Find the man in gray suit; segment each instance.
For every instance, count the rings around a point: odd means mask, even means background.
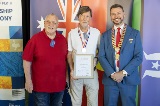
[[[122,105],[125,106],[136,106],[135,97],[136,99],[136,90],[137,86],[140,82],[140,79],[138,71],[138,66],[142,63],[143,57],[143,52],[140,34],[140,32],[132,28],[123,22],[125,15],[124,11],[122,6],[118,4],[115,4],[110,7],[110,13],[111,19],[114,25],[112,28],[102,34],[100,43],[99,56],[98,54],[99,60],[101,65],[104,70],[103,82],[104,86],[104,105],[107,106],[117,106],[118,99],[119,95],[121,97]]]

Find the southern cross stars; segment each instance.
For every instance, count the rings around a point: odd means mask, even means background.
[[[40,25],[36,28],[41,28],[41,32],[44,28],[44,20],[42,16],[41,15],[41,20],[39,22],[37,19],[37,21],[39,24]]]

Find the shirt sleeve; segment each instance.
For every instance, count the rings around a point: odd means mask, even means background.
[[[22,57],[23,59],[24,60],[32,62],[35,50],[35,43],[34,39],[30,39],[25,47],[25,49],[24,49]]]
[[[101,33],[99,33],[97,46],[98,46],[98,50],[100,46],[100,41]]]
[[[71,34],[71,30],[68,35],[68,51],[72,51],[73,50],[72,47],[72,43]]]

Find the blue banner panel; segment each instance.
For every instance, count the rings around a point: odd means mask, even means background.
[[[12,101],[6,100],[0,100],[0,106],[25,106],[25,101],[23,100]]]
[[[22,5],[21,0],[0,0],[0,106],[25,106],[25,99],[24,80],[24,74],[22,62],[23,43],[22,26]]]
[[[21,77],[12,77],[12,89],[23,89],[24,87],[24,81],[25,83],[24,79],[25,81],[24,76]]]
[[[13,77],[24,76],[24,74],[22,62],[22,52],[0,52],[0,76],[11,76]]]
[[[9,27],[10,35],[10,39],[23,39],[22,32],[22,26],[11,26]]]
[[[160,16],[160,10],[159,12],[160,1],[158,0],[144,0],[144,11],[143,30],[143,41],[144,57],[142,65],[142,71],[141,96],[141,101],[140,105],[143,106],[160,106],[160,67],[160,51],[159,47],[160,43],[160,21],[159,22]]]

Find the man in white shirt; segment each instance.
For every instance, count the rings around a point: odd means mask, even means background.
[[[74,69],[74,58],[73,60],[74,55],[79,54],[93,54],[94,58],[94,67],[96,64],[97,59],[96,56],[96,52],[98,48],[99,41],[100,35],[100,31],[97,29],[90,26],[88,26],[92,16],[92,12],[91,9],[87,6],[83,6],[81,7],[80,8],[78,14],[77,14],[79,22],[79,26],[77,28],[73,29],[69,32],[68,39],[68,61],[71,72],[70,73],[71,78],[70,82],[71,82],[70,92],[72,104],[74,106],[81,106],[82,101],[83,87],[84,86],[85,86],[87,98],[87,106],[98,106],[98,94],[99,86],[97,70],[96,69],[92,70],[94,75],[93,79],[82,78],[76,79],[78,78],[74,78],[73,74],[75,70]]]

